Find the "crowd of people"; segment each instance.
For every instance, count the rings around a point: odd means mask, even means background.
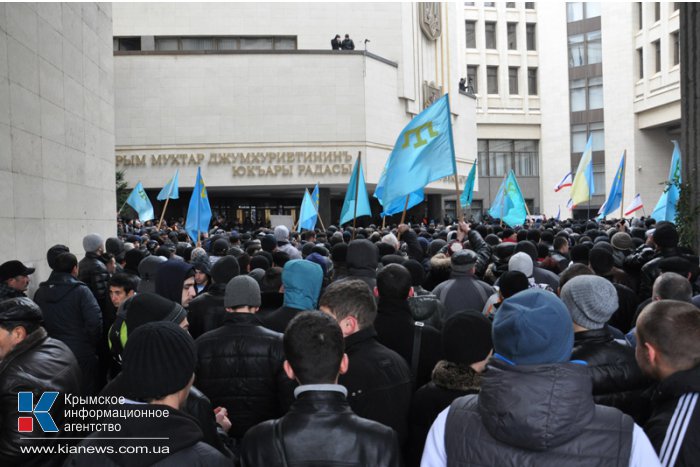
[[[680,245],[675,225],[643,218],[608,222],[543,220],[513,229],[496,222],[406,225],[292,232],[285,226],[242,231],[213,227],[196,246],[177,222],[159,230],[150,225],[121,229],[116,237],[85,234],[80,253],[58,243],[45,253],[52,274],[27,298],[33,271],[18,258],[0,264],[0,465],[340,465],[347,466],[546,465],[693,466],[700,460],[700,287],[700,261],[694,252]],[[60,393],[49,412],[59,431],[25,430],[19,420],[28,416],[18,402],[18,392],[32,392],[35,404],[47,390]],[[98,429],[71,436],[65,429],[77,423],[64,394],[80,396],[92,413],[110,414],[90,421],[96,426],[119,426],[119,433]],[[32,446],[56,446],[68,443],[70,451],[31,450]],[[146,413],[140,417],[116,418],[114,409]]]

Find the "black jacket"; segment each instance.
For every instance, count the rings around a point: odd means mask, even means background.
[[[354,240],[349,243],[346,257],[347,271],[348,275],[336,280],[356,279],[364,281],[372,290],[376,285],[376,272],[379,262],[379,254],[377,246],[364,238],[359,240]]]
[[[60,340],[68,346],[79,361],[84,359],[97,356],[98,341],[102,333],[102,315],[99,305],[87,285],[67,273],[54,272],[49,277],[48,281],[41,283],[34,296],[34,300],[42,310],[44,321],[44,326],[49,336]]]
[[[305,311],[285,306],[279,308],[263,315],[261,315],[260,319],[265,327],[271,330],[282,334],[284,333],[289,322],[300,312]]]
[[[341,46],[343,51],[344,50],[353,50],[356,48],[352,39],[347,38],[343,40]]]
[[[700,390],[700,365],[694,368],[675,373],[659,383],[652,397],[652,411],[651,416],[644,426],[645,431],[660,458],[667,456],[670,461],[672,454],[671,446],[679,446],[675,464],[670,462],[666,465],[674,465],[678,467],[697,466],[700,455],[700,405],[698,401]],[[667,446],[666,450],[661,450],[665,443]],[[690,407],[695,407],[691,412]]]
[[[226,284],[222,284],[214,283],[209,287],[208,291],[194,298],[188,305],[188,313],[187,317],[189,324],[189,332],[195,340],[201,335],[211,330],[218,328],[223,322],[226,316],[224,301],[225,290]]]
[[[643,394],[651,382],[642,373],[636,361],[634,349],[626,344],[616,341],[606,327],[601,329],[578,332],[574,333],[574,345],[571,359],[576,360],[584,360],[587,364],[586,368],[592,379],[594,400],[598,404],[614,407],[633,417],[637,421],[641,423],[648,415],[649,400]]]
[[[203,334],[196,341],[198,368],[196,372],[196,385],[211,401],[214,406],[224,406],[227,410],[232,426],[229,435],[240,440],[249,428],[263,421],[282,416],[293,399],[293,389],[295,385],[286,375],[282,367],[284,359],[282,335],[265,328],[255,315],[243,313],[227,313],[224,323],[221,327]]]
[[[50,446],[56,444],[56,440],[33,440],[34,437],[54,437],[61,433],[43,433],[34,421],[34,429],[32,433],[18,433],[18,391],[31,391],[34,395],[34,405],[38,402],[40,396],[46,391],[56,391],[60,393],[49,413],[60,430],[64,422],[64,395],[69,393],[80,395],[80,385],[81,373],[76,360],[69,348],[60,341],[48,337],[44,328],[40,328],[30,334],[9,353],[0,363],[0,465],[6,466],[15,465],[45,465],[50,460],[56,460],[52,457],[35,455],[21,455],[21,448],[25,446]]]
[[[476,273],[477,276],[482,277],[491,261],[492,251],[490,245],[484,241],[480,233],[475,230],[470,230],[467,235],[467,239],[472,250],[477,254]]]
[[[285,457],[288,465],[306,465],[355,467],[376,466],[401,466],[396,434],[391,428],[360,417],[354,414],[342,393],[333,391],[306,391],[301,393],[287,414],[279,420],[263,422],[248,431],[243,441],[241,452],[242,467],[276,466],[282,464],[282,450],[275,449],[274,434],[274,425],[278,422]]]
[[[84,258],[79,262],[78,266],[79,270],[78,275],[78,280],[85,283],[91,290],[101,309],[105,310],[109,299],[109,294],[108,283],[110,276],[104,263],[96,253],[92,252],[88,252]]]
[[[408,413],[412,394],[412,381],[409,367],[401,356],[378,342],[376,330],[372,325],[345,338],[345,351],[349,358],[348,372],[339,378],[339,383],[348,389],[348,401],[353,411],[361,417],[373,420],[393,428],[397,433],[402,445],[406,438]]]
[[[597,465],[628,467],[630,458],[634,425],[631,418],[612,408],[596,405],[591,395],[591,382],[585,366],[572,363],[544,365],[531,365],[513,366],[493,359],[481,379],[480,395],[469,395],[456,399],[450,406],[445,425],[445,448],[450,465],[584,466]]]
[[[157,466],[186,466],[190,467],[233,466],[233,459],[228,458],[209,445],[203,442],[203,434],[196,421],[185,413],[164,405],[147,404],[141,405],[126,404],[112,407],[121,410],[168,410],[168,417],[140,417],[118,418],[113,421],[122,425],[118,436],[126,438],[161,437],[167,440],[130,439],[112,440],[108,443],[101,439],[115,434],[105,431],[95,432],[86,439],[80,442],[79,446],[91,446],[95,447],[114,446],[114,453],[102,453],[76,454],[69,457],[65,466],[125,466],[134,467]],[[120,453],[118,448],[127,446],[148,446],[150,452],[134,454]],[[170,449],[163,453],[165,445]]]
[[[414,376],[417,388],[430,381],[432,371],[436,364],[441,358],[442,350],[441,335],[439,331],[430,325],[425,325],[421,327],[416,326],[407,300],[395,300],[380,297],[378,304],[378,313],[375,319],[374,326],[377,333],[377,338],[380,343],[402,356],[411,369],[414,369],[413,357],[416,329],[419,328],[420,338],[420,345],[417,372]]]

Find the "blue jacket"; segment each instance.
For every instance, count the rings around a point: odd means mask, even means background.
[[[300,310],[312,310],[316,308],[322,286],[323,276],[322,268],[318,264],[305,260],[291,260],[286,263],[283,269],[282,280],[284,287],[284,306]]]

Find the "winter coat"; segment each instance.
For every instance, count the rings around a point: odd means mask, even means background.
[[[109,299],[109,293],[108,284],[110,276],[105,264],[95,252],[88,252],[84,258],[79,262],[78,267],[79,271],[78,276],[78,280],[84,283],[89,287],[102,310],[105,310]]]
[[[372,290],[376,285],[376,272],[379,262],[379,251],[377,246],[368,240],[362,239],[351,241],[348,245],[346,257],[347,270],[348,275],[342,279],[358,279],[364,281]]]
[[[281,440],[287,465],[308,465],[350,467],[363,467],[367,466],[384,467],[397,467],[401,465],[397,435],[391,428],[355,415],[342,393],[334,391],[303,391],[298,397],[287,414],[279,420],[271,420],[264,422],[249,430],[242,442],[241,454],[243,467],[250,467],[283,465],[279,450],[275,449],[274,436],[275,424],[279,424]]]
[[[65,344],[58,340],[48,337],[45,328],[41,327],[31,333],[0,361],[0,465],[6,466],[17,465],[29,466],[36,465],[44,465],[51,460],[55,460],[53,456],[31,455],[22,454],[21,448],[27,446],[50,446],[55,445],[64,422],[65,394],[80,394],[81,371],[73,354]],[[18,432],[18,399],[17,392],[32,391],[35,405],[45,391],[58,391],[59,395],[49,413],[59,429],[58,433],[44,432],[36,426],[32,433]],[[36,437],[44,437],[52,439],[32,440]]]
[[[127,438],[162,437],[168,439],[164,440],[132,439],[112,440],[109,445],[99,439],[115,435],[107,431],[95,432],[86,439],[80,442],[79,446],[114,446],[114,453],[91,453],[71,455],[66,462],[65,466],[124,466],[137,467],[156,466],[221,467],[233,465],[233,459],[228,458],[209,445],[203,442],[203,434],[195,419],[183,412],[164,405],[148,404],[125,404],[113,407],[120,410],[167,410],[169,415],[165,417],[132,417],[114,419],[122,426],[118,436]],[[121,453],[118,448],[123,446],[150,446],[149,452],[134,454]],[[169,449],[162,449],[167,445]]]
[[[323,270],[318,264],[305,260],[291,260],[286,263],[282,275],[282,280],[284,288],[284,305],[280,308],[265,315],[263,321],[266,327],[283,334],[288,323],[299,311],[312,310],[316,309],[321,290],[323,278]]]
[[[438,285],[433,291],[445,308],[445,314],[440,321],[444,322],[455,313],[466,310],[482,311],[489,297],[496,292],[494,288],[484,282],[479,280],[472,274],[452,271],[451,279]]]
[[[195,340],[201,335],[211,330],[218,328],[223,322],[226,316],[224,301],[225,290],[226,284],[222,284],[214,283],[209,287],[208,291],[192,299],[188,306],[188,313],[187,317],[189,324],[189,332]]]
[[[239,440],[249,428],[265,420],[279,417],[285,413],[293,398],[293,389],[295,385],[286,375],[282,367],[284,356],[282,344],[282,335],[265,328],[255,314],[241,313],[227,313],[223,326],[202,335],[195,341],[198,361],[195,384],[211,401],[214,406],[222,406],[227,409],[232,425],[229,435]]]
[[[44,320],[44,326],[49,336],[63,342],[68,346],[79,361],[97,356],[98,341],[102,333],[102,314],[99,306],[95,298],[86,284],[77,280],[70,273],[62,273],[53,271],[46,282],[41,283],[34,296],[34,300],[41,308]]]
[[[412,393],[412,380],[409,367],[401,356],[378,342],[376,330],[371,326],[345,337],[345,351],[351,363],[347,373],[339,377],[339,383],[348,389],[348,401],[354,413],[362,417],[370,419],[391,427],[397,432],[401,446],[406,439],[408,414]]]

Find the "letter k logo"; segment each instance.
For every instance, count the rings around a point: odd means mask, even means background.
[[[58,396],[59,392],[44,392],[35,406],[33,402],[33,392],[18,392],[18,412],[23,413],[32,413],[36,419],[43,432],[57,432],[59,431],[54,421],[49,413],[48,413]],[[33,432],[33,419],[30,415],[29,417],[18,417],[18,432]]]

